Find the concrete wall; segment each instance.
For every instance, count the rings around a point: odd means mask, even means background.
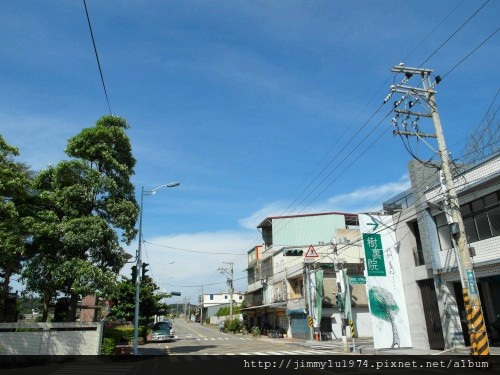
[[[371,316],[368,306],[352,308],[352,314],[355,327],[355,332],[358,337],[373,337],[373,331],[372,327]],[[329,315],[332,317],[332,328],[333,338],[341,338],[342,334],[341,323],[342,319],[341,313],[339,313],[337,309],[324,309],[326,313],[333,312]],[[350,329],[348,326],[346,332],[348,337],[350,337]]]
[[[394,215],[394,220],[396,223],[396,237],[399,247],[399,258],[407,311],[408,315],[412,345],[413,349],[429,349],[429,343],[426,322],[421,293],[417,281],[432,278],[434,274],[426,269],[426,265],[418,266],[415,262],[414,249],[417,245],[415,235],[410,228],[409,223],[416,220],[417,214],[414,206]]]
[[[225,321],[230,319],[229,315],[225,316],[220,316],[222,317],[212,316],[210,318],[210,324],[218,325],[221,321]],[[242,321],[243,319],[243,315],[241,314],[234,314],[232,319],[236,319]]]
[[[103,331],[102,323],[0,323],[0,355],[99,355],[100,351]],[[13,330],[30,330],[16,332]]]

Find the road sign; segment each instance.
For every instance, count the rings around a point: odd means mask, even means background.
[[[308,250],[305,255],[304,259],[306,263],[312,263],[316,261],[316,258],[318,258],[318,255],[316,251],[313,246],[314,245],[310,245]]]
[[[366,278],[363,276],[350,276],[349,279],[349,283],[352,284],[366,284]]]
[[[318,257],[318,255],[313,245],[310,245],[308,250],[306,254],[305,253],[305,257],[316,258]]]

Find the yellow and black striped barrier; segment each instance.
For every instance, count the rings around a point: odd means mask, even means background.
[[[469,331],[469,335],[471,344],[471,355],[486,356],[490,355],[490,350],[486,328],[481,306],[476,305],[472,306],[469,297],[468,289],[464,287],[463,292],[464,303],[467,316],[467,323]]]
[[[313,318],[309,316],[308,319],[309,328],[310,327],[314,326],[313,325]]]
[[[349,322],[351,333],[351,337],[353,337],[354,339],[355,335],[355,331],[354,324],[353,320],[349,320]]]

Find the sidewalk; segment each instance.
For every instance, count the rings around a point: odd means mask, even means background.
[[[344,355],[458,355],[466,356],[470,355],[470,347],[459,347],[446,350],[418,349],[411,348],[375,349],[372,338],[355,338],[355,352],[353,352],[352,339],[348,338],[347,343],[348,352],[344,349],[344,345],[342,339],[338,339],[323,341],[316,341],[308,339],[290,338],[292,337],[282,338],[270,338],[263,335],[256,337],[263,340],[277,340],[282,343],[292,343],[301,344],[312,348],[333,350],[337,349],[338,353]],[[490,354],[500,356],[500,347],[496,346],[490,346]],[[210,325],[203,325],[205,326],[218,331],[218,326]]]
[[[470,355],[470,347],[459,347],[446,350],[419,349],[409,348],[398,348],[376,349],[372,343],[366,343],[366,339],[361,339],[364,341],[357,343],[355,338],[355,352],[353,352],[352,340],[349,338],[347,344],[348,352],[345,349],[341,338],[336,340],[320,341],[304,340],[304,344],[310,347],[314,347],[318,349],[331,349],[336,348],[339,350],[339,354],[368,355],[463,355],[465,356]],[[490,355],[500,355],[500,347],[490,347]]]

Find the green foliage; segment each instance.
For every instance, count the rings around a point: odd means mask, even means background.
[[[230,315],[230,308],[229,306],[225,306],[220,308],[219,309],[216,313],[215,316],[219,317],[223,316],[227,316]],[[233,308],[233,314],[239,314],[241,311],[241,307],[239,306],[234,305]]]
[[[115,352],[116,347],[116,343],[115,339],[108,337],[103,339],[101,347],[101,354],[104,355],[113,355]]]
[[[3,137],[0,134],[0,274],[2,275],[0,279],[0,321],[3,321],[4,312],[7,308],[7,297],[10,290],[10,280],[13,275],[21,272],[21,262],[26,255],[25,246],[29,236],[29,227],[26,220],[32,210],[30,185],[31,181],[31,173],[27,166],[14,160],[15,157],[19,155],[18,149],[7,144]]]
[[[103,334],[103,338],[110,338],[114,340],[116,344],[127,344],[134,340],[134,326],[119,326],[112,328],[105,328]],[[139,333],[138,331],[138,336],[146,339],[148,332],[147,326],[138,326]]]
[[[45,303],[57,294],[70,295],[68,322],[75,318],[78,296],[97,293],[108,295],[118,273],[125,263],[118,233],[122,241],[129,244],[136,234],[135,224],[139,213],[134,187],[130,181],[135,163],[129,140],[124,131],[128,126],[125,120],[114,116],[102,116],[93,127],[84,129],[68,141],[66,153],[74,159],[62,161],[41,171],[35,179],[33,186],[37,194],[36,215],[32,216],[30,223],[32,230],[29,259],[23,275],[28,290],[38,293],[44,297]]]
[[[225,325],[224,330],[228,332],[237,333],[243,328],[243,324],[240,320],[236,319],[232,319],[234,320],[226,321],[225,320]]]
[[[254,326],[251,328],[251,332],[254,337],[262,336],[261,335],[261,331],[259,327],[258,326]]]
[[[40,310],[41,310],[42,306],[42,304],[39,297],[36,297],[32,295],[28,294],[24,294],[19,297],[18,301],[20,312],[20,313],[25,314],[31,314],[33,309]]]
[[[17,328],[16,327],[15,332],[39,332],[43,330],[40,328]]]
[[[133,321],[135,314],[135,292],[136,288],[134,283],[130,280],[126,278],[115,284],[111,290],[108,297],[112,304],[109,315],[112,318],[119,320]],[[139,312],[141,323],[145,324],[149,323],[151,317],[167,310],[167,305],[161,302],[161,300],[170,296],[166,293],[158,293],[159,288],[150,277],[145,277],[141,282]]]

